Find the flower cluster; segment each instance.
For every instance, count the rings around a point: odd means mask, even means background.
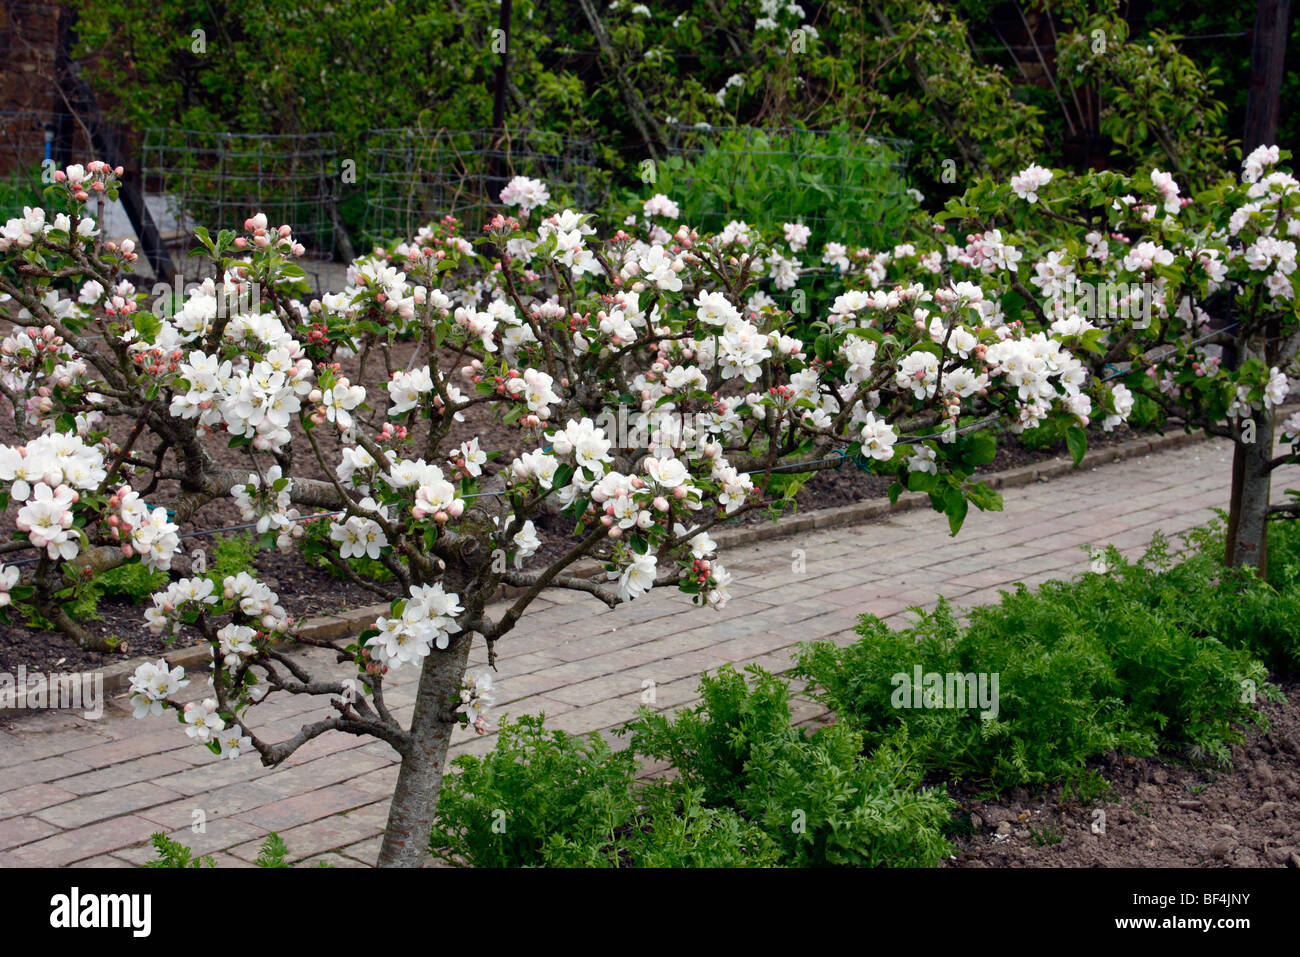
[[[277,538],[277,547],[283,550],[289,547],[293,540],[302,538],[304,534],[300,521],[301,512],[292,506],[292,479],[283,476],[281,465],[274,465],[267,470],[264,477],[259,474],[250,473],[246,484],[234,486],[231,493],[245,522],[256,523],[257,534],[262,535],[275,531]]]
[[[138,666],[131,678],[129,692],[134,718],[162,715],[167,698],[189,684],[183,667],[169,668],[166,660],[160,659],[155,663],[145,662]]]
[[[493,681],[490,672],[484,671],[473,676],[467,674],[462,681],[459,697],[459,706],[463,711],[467,723],[480,735],[487,733],[490,709],[495,701]]]
[[[374,623],[378,633],[368,638],[364,644],[370,660],[381,671],[397,668],[406,663],[419,665],[433,648],[446,649],[452,635],[462,631],[455,618],[463,611],[457,594],[445,592],[440,582],[425,586],[411,586],[409,599],[402,601],[395,617],[381,617]]]

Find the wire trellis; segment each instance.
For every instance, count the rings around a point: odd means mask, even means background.
[[[310,259],[331,259],[335,245],[337,185],[341,178],[341,149],[334,133],[282,134],[247,134],[178,129],[151,128],[143,133],[142,170],[147,192],[162,195],[169,215],[162,229],[164,240],[187,250],[193,246],[194,226],[242,230],[243,221],[256,212],[265,213],[272,227],[288,223]]]
[[[474,235],[494,212],[502,209],[498,194],[516,174],[538,179],[546,183],[552,199],[584,211],[600,200],[594,143],[589,139],[540,130],[423,130],[407,128],[371,130],[368,135],[364,171],[359,178],[367,193],[366,234],[379,241],[411,236],[422,226],[449,213],[462,221],[462,235]]]
[[[48,154],[54,159],[53,140],[59,117],[48,112],[32,111],[0,111],[0,180],[4,181],[0,193],[0,202],[4,207],[0,211],[10,216],[21,213],[21,206],[40,199],[44,184],[42,180],[42,164]]]

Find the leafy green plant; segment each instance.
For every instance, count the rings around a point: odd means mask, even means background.
[[[107,570],[96,576],[91,584],[102,597],[121,599],[136,604],[141,604],[149,600],[153,593],[165,587],[169,578],[168,573],[161,570],[152,570],[139,563],[129,563]]]
[[[1076,802],[1085,805],[1093,804],[1109,793],[1114,786],[1095,769],[1085,769],[1068,777],[1062,786],[1060,799],[1062,803]]]
[[[250,570],[255,557],[261,546],[257,537],[247,533],[234,533],[215,535],[213,553],[209,563],[207,576],[219,585],[226,577]]]
[[[796,738],[800,734],[791,724],[788,687],[780,678],[753,666],[745,671],[754,679],[749,684],[744,674],[726,666],[700,679],[701,705],[670,716],[643,710],[642,714],[619,732],[631,735],[631,751],[670,762],[685,783],[700,790],[706,803],[712,806],[739,808],[747,785],[744,775],[757,747],[775,737]]]
[[[623,730],[631,734],[634,752],[671,761],[683,782],[698,788],[707,802],[737,810],[743,817],[758,824],[781,850],[781,863],[787,866],[932,866],[951,849],[941,832],[951,814],[952,802],[935,789],[919,789],[920,771],[902,749],[882,749],[870,757],[863,757],[862,736],[844,724],[831,725],[810,738],[790,723],[789,688],[785,681],[752,665],[744,675],[727,666],[700,681],[701,704],[671,717],[646,712]]]
[[[950,820],[954,804],[939,788],[920,788],[921,772],[904,753],[882,748],[868,758],[862,755],[862,735],[839,722],[818,732],[809,740],[775,736],[761,743],[747,769],[741,813],[759,822],[782,850],[782,863],[788,866],[930,867],[953,850],[942,832]]]
[[[451,762],[458,773],[445,781],[430,842],[431,853],[446,861],[484,867],[519,867],[548,863],[552,857],[570,866],[610,866],[614,861],[606,849],[615,843],[617,830],[632,821],[638,808],[631,787],[635,766],[630,752],[613,752],[598,733],[580,737],[545,728],[543,716],[525,716],[513,723],[502,722],[496,748],[484,757],[464,755]]]
[[[259,849],[259,853],[255,861],[256,865],[263,868],[286,868],[290,866],[285,859],[289,850],[281,837],[272,831],[267,837]]]
[[[162,833],[155,833],[151,839],[156,852],[155,858],[141,865],[147,868],[208,868],[215,867],[215,861],[209,854],[195,858],[190,847],[169,839]]]
[[[155,833],[151,839],[156,852],[155,858],[141,865],[148,868],[211,868],[216,866],[214,859],[210,854],[195,858],[190,847],[169,839],[162,833]],[[285,862],[289,850],[282,838],[273,831],[264,839],[254,864],[261,868],[288,868],[294,866]],[[326,867],[331,866],[319,861],[315,866]]]
[[[770,132],[745,128],[684,134],[697,153],[668,155],[661,163],[655,182],[643,188],[642,201],[654,193],[664,193],[679,205],[682,221],[702,230],[720,231],[732,220],[742,220],[754,227],[778,230],[784,222],[799,222],[813,229],[808,248],[818,253],[827,241],[852,241],[875,248],[891,244],[901,234],[917,202],[909,195],[897,152],[884,141],[860,138],[843,130],[820,132],[805,130]]]
[[[761,829],[729,808],[711,808],[702,803],[700,791],[676,781],[651,785],[640,794],[645,806],[625,825],[615,830],[615,843],[598,845],[554,834],[545,845],[542,859],[547,866],[678,868],[705,868],[777,866],[780,862],[779,850]]]
[[[446,783],[429,846],[437,858],[475,866],[658,867],[819,866],[930,866],[951,849],[939,830],[948,823],[952,802],[935,790],[919,788],[920,769],[910,769],[902,753],[883,752],[864,759],[859,735],[845,726],[832,727],[809,739],[790,723],[788,685],[775,676],[754,667],[747,677],[728,668],[701,681],[705,704],[670,718],[646,712],[623,730],[632,735],[632,747],[615,754],[598,734],[580,738],[545,728],[542,718],[527,717],[503,725],[497,747],[486,757],[463,756],[452,763],[460,773]],[[636,782],[637,754],[674,760],[677,774],[672,780],[643,785]]]
[[[1272,636],[1271,602],[1288,603],[1248,573],[1226,572],[1203,550],[1172,566],[1165,540],[1157,538],[1141,561],[1129,564],[1112,548],[1104,559],[1109,572],[1003,593],[1001,604],[975,608],[961,624],[945,602],[904,628],[892,629],[875,617],[865,617],[858,628],[863,640],[845,649],[823,641],[802,648],[796,673],[810,681],[810,690],[862,734],[868,750],[906,742],[909,752],[928,771],[987,783],[994,789],[1075,779],[1088,759],[1114,749],[1149,755],[1160,749],[1186,749],[1190,754],[1225,761],[1245,726],[1265,724],[1244,688],[1265,697],[1277,694],[1251,649],[1253,630],[1234,639],[1229,628],[1242,595],[1255,596],[1261,607],[1250,612],[1254,626]],[[988,719],[972,708],[898,706],[899,676],[911,676],[916,668],[941,675],[996,674],[999,680],[998,714]]]

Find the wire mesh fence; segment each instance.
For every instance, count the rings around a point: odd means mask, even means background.
[[[296,239],[306,247],[307,258],[323,260],[333,257],[338,219],[336,185],[340,177],[340,146],[334,133],[268,135],[153,128],[143,133],[142,168],[146,192],[163,197],[166,214],[159,230],[168,244],[189,249],[196,224],[215,229],[241,229],[244,221],[255,212],[264,212],[272,225],[291,224]]]
[[[53,157],[52,147],[57,118],[47,112],[27,111],[0,111],[0,211],[10,216],[21,213],[22,206],[39,204],[42,194],[42,163],[48,156]]]
[[[545,181],[553,199],[584,211],[600,200],[600,177],[596,176],[595,146],[590,140],[547,131],[376,129],[369,133],[363,182],[367,195],[366,235],[377,240],[412,235],[420,226],[450,213],[462,221],[466,235],[478,231],[493,211],[500,211],[499,192],[513,176],[521,175]]]

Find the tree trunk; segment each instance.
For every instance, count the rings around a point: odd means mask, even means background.
[[[463,632],[453,637],[446,650],[433,649],[423,663],[411,728],[410,744],[402,762],[377,865],[381,867],[421,867],[429,853],[428,847],[453,729],[452,710],[456,705],[461,681],[465,673],[472,640],[472,632]]]
[[[1271,486],[1270,462],[1274,445],[1274,411],[1266,410],[1259,414],[1259,423],[1253,442],[1245,443],[1237,435],[1234,458],[1234,481],[1234,520],[1229,526],[1226,545],[1225,563],[1230,566],[1255,566],[1262,577],[1267,571],[1267,526]]]

